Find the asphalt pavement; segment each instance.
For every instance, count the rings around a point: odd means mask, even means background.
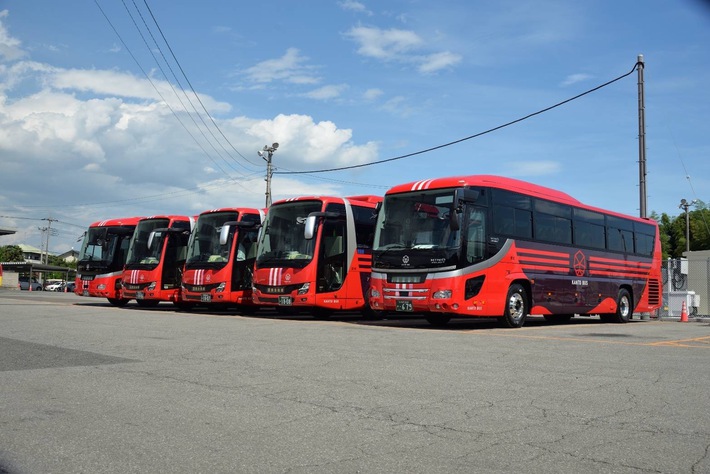
[[[106,300],[79,297],[73,294],[0,290],[0,473],[120,473],[132,472],[327,473],[374,472],[407,473],[457,472],[596,473],[710,473],[710,324],[706,321],[677,322],[635,319],[627,324],[604,324],[595,318],[575,318],[568,324],[553,325],[534,317],[522,329],[502,329],[489,320],[455,320],[444,328],[434,328],[417,315],[365,322],[355,314],[343,314],[322,322],[307,315],[282,316],[270,311],[250,317],[228,312],[177,312],[169,303],[145,310],[132,303],[124,308],[111,307]]]

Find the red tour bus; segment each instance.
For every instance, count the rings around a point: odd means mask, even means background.
[[[122,279],[124,299],[135,299],[138,305],[144,307],[156,306],[161,301],[169,301],[179,306],[181,302],[180,291],[182,280],[182,273],[186,258],[188,240],[195,221],[194,217],[170,215],[160,215],[146,218],[139,221],[130,242]]]
[[[627,322],[635,312],[651,312],[661,306],[661,248],[657,223],[653,220],[628,216],[588,206],[562,192],[518,180],[481,175],[432,179],[396,186],[386,193],[378,218],[374,243],[370,303],[374,310],[423,313],[432,325],[444,325],[454,316],[497,317],[505,327],[521,327],[529,314],[542,315],[549,321],[567,321],[574,315],[598,315],[606,322]]]
[[[257,234],[265,212],[261,209],[234,207],[204,211],[199,215],[188,244],[187,257],[182,278],[182,307],[188,309],[199,304],[220,307],[235,306],[243,312],[252,312],[255,308],[252,301],[252,272],[256,251]]]
[[[105,297],[113,306],[124,306],[130,300],[123,298],[121,281],[130,240],[139,221],[142,217],[131,217],[100,221],[91,224],[85,234],[77,264],[77,273],[75,291],[76,295],[92,297]]]
[[[260,234],[254,273],[254,301],[259,305],[271,306],[283,309],[309,309],[317,317],[327,317],[333,310],[359,310],[369,313],[370,309],[366,300],[370,277],[372,241],[374,234],[376,208],[383,198],[375,196],[352,196],[347,198],[337,197],[301,197],[279,201],[270,207]]]

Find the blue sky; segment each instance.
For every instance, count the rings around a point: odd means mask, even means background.
[[[710,201],[710,5],[699,0],[501,1],[362,1],[264,2],[136,0],[110,1],[0,0],[0,227],[16,229],[18,234],[0,238],[0,245],[22,243],[42,247],[42,228],[51,223],[50,251],[59,252],[80,246],[76,241],[90,222],[107,218],[164,214],[194,215],[211,208],[235,206],[264,207],[265,163],[256,152],[273,141],[281,144],[274,156],[273,200],[301,195],[383,194],[392,185],[433,177],[496,173],[563,190],[585,203],[633,215],[639,215],[638,89],[636,72],[594,93],[501,130],[409,158],[345,171],[314,174],[283,173],[372,163],[453,142],[541,110],[632,71],[639,54],[644,56],[648,212],[680,214],[680,198]]]

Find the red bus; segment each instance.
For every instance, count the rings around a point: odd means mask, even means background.
[[[186,258],[188,240],[195,221],[194,217],[170,215],[160,215],[146,218],[139,221],[130,242],[122,279],[124,299],[135,299],[138,305],[144,307],[156,306],[161,301],[169,301],[177,305],[181,304],[180,292],[182,280],[182,273]]]
[[[129,300],[123,297],[121,281],[130,240],[139,221],[142,217],[131,217],[106,220],[92,223],[85,233],[77,264],[77,273],[75,291],[76,295],[91,297],[105,297],[114,306],[125,306]]]
[[[374,236],[377,204],[383,200],[379,196],[352,196],[348,197],[301,197],[279,201],[269,208],[260,236],[254,274],[254,300],[257,304],[291,310],[308,309],[317,317],[327,317],[335,310],[353,310],[370,311],[366,300],[370,277],[372,240]]]
[[[222,308],[234,305],[243,312],[252,312],[255,308],[252,301],[252,272],[256,251],[257,234],[264,215],[263,209],[232,207],[205,211],[199,215],[188,244],[187,257],[182,278],[182,306],[187,309],[199,304]]]
[[[498,317],[505,327],[522,327],[528,314],[541,315],[551,321],[567,321],[574,315],[598,315],[606,322],[627,322],[635,312],[651,312],[661,306],[661,248],[657,223],[653,220],[628,216],[585,205],[565,193],[522,181],[494,176],[481,175],[432,179],[395,186],[386,193],[376,226],[370,298],[374,310],[407,313],[423,313],[432,325],[444,325],[454,316]]]

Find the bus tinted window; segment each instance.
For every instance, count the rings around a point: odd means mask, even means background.
[[[376,215],[374,209],[353,205],[352,207],[355,223],[356,239],[358,247],[363,248],[371,248],[373,244],[376,220]]]
[[[571,245],[572,241],[572,237],[571,220],[539,212],[535,214],[534,224],[535,228],[535,238],[539,240]]]
[[[492,196],[493,204],[496,205],[510,207],[518,209],[532,210],[531,197],[512,192],[496,189],[492,189]]]
[[[633,252],[634,247],[633,240],[633,233],[628,230],[624,230],[609,226],[607,232],[607,249],[611,251],[625,252]]]
[[[575,245],[583,247],[588,247],[601,249],[605,249],[605,227],[602,225],[593,224],[585,221],[580,221],[574,220],[574,239]]]
[[[636,232],[634,235],[635,237],[635,252],[640,255],[647,256],[652,256],[653,252],[654,237],[652,236]]]
[[[531,211],[502,206],[494,206],[492,215],[493,227],[493,233],[528,239],[532,238],[532,215]]]
[[[548,201],[539,199],[535,200],[535,211],[559,217],[562,217],[567,219],[571,219],[572,212],[572,208],[569,206]]]

